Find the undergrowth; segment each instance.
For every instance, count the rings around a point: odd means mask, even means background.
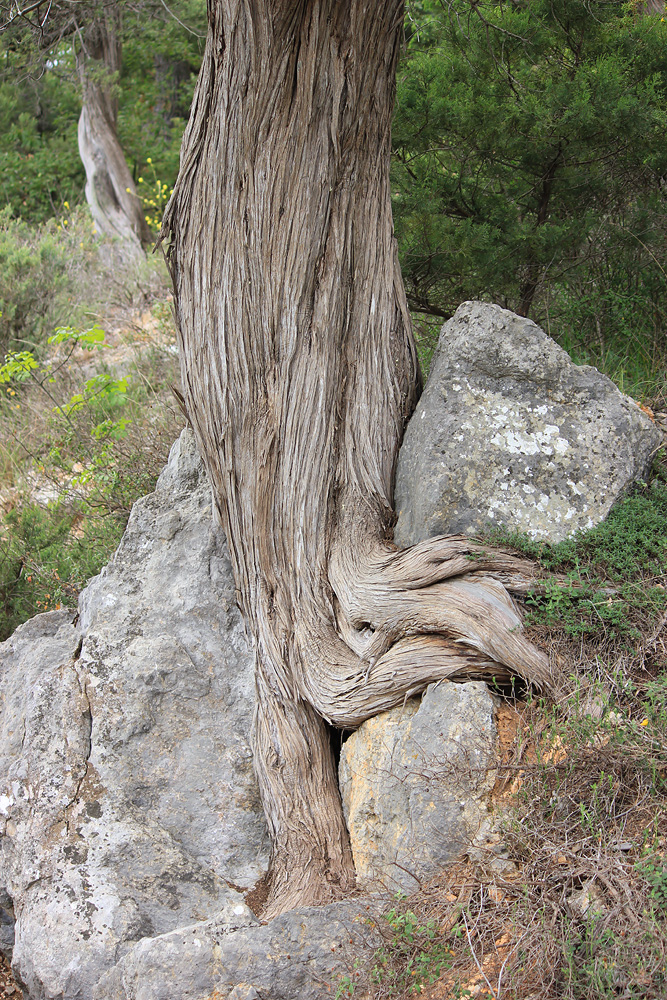
[[[494,542],[510,547],[536,560],[545,575],[544,585],[527,596],[527,627],[545,630],[555,629],[569,638],[595,645],[597,652],[618,650],[640,652],[644,636],[651,633],[667,612],[667,486],[662,459],[655,464],[655,475],[650,484],[636,484],[631,493],[612,509],[605,521],[589,531],[580,532],[555,545],[534,541],[522,534],[496,531],[489,536]]]
[[[497,770],[493,800],[503,845],[502,857],[465,859],[408,899],[396,901],[375,926],[384,940],[370,961],[351,971],[339,985],[340,995],[377,999],[419,996],[441,1000],[458,997],[493,997],[499,1000],[611,1000],[618,997],[657,1000],[667,995],[667,673],[642,686],[629,684],[620,674],[591,684],[579,683],[567,699],[549,710],[534,702],[513,707],[516,733]]]
[[[522,536],[494,533],[493,541],[534,558],[540,584],[526,602],[529,633],[558,659],[569,679],[560,698],[550,705],[530,697],[524,702],[505,702],[499,711],[511,719],[510,736],[500,743],[492,805],[503,852],[484,855],[478,849],[409,898],[396,900],[375,923],[383,943],[369,962],[360,963],[338,983],[339,995],[379,1000],[420,996],[430,1000],[481,997],[512,1000],[661,1000],[667,995],[667,503],[664,457],[657,459],[650,483],[637,485],[600,526],[552,546]]]
[[[35,614],[63,606],[74,607],[81,588],[105,564],[120,541],[133,501],[151,491],[181,422],[170,389],[176,378],[174,335],[168,304],[157,305],[151,315],[144,314],[150,333],[140,326],[114,335],[112,344],[97,323],[85,331],[63,326],[51,336],[49,349],[40,356],[29,351],[9,352],[0,370],[0,537],[0,640],[7,638],[17,626]]]

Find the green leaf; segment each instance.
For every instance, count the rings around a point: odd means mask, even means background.
[[[37,361],[32,353],[27,351],[11,352],[5,356],[5,364],[0,367],[0,383],[6,383],[11,381],[22,382],[26,381],[30,376],[39,366]]]

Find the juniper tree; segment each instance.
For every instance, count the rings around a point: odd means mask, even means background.
[[[255,765],[273,846],[267,917],[292,906],[335,898],[353,887],[354,874],[327,727],[351,728],[441,678],[512,670],[546,687],[551,677],[547,657],[527,641],[508,590],[526,587],[525,566],[503,553],[480,551],[466,538],[438,538],[399,553],[392,544],[392,478],[402,431],[419,395],[420,379],[392,227],[389,175],[391,115],[403,20],[402,0],[208,0],[208,42],[182,149],[180,174],[162,226],[174,284],[186,407],[212,482],[214,499],[227,534],[239,599],[253,636],[256,662]]]

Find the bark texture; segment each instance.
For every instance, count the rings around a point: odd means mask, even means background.
[[[138,254],[142,246],[151,242],[151,237],[131,174],[117,136],[117,102],[114,91],[115,82],[121,65],[120,12],[106,10],[80,34],[81,46],[77,54],[77,65],[83,93],[82,108],[78,126],[79,153],[86,172],[85,195],[97,228],[104,235],[121,239]]]
[[[350,728],[443,677],[512,671],[548,687],[550,664],[521,634],[519,615],[501,579],[518,590],[526,586],[525,565],[503,553],[478,553],[467,538],[440,538],[398,553],[393,545],[392,481],[402,432],[419,394],[420,378],[393,236],[389,184],[390,126],[403,13],[402,0],[284,0],[208,0],[209,33],[204,61],[182,150],[180,175],[165,217],[163,236],[168,237],[187,408],[211,477],[216,503],[227,533],[240,602],[254,637],[256,653],[255,763],[274,847],[267,917],[295,905],[332,899],[353,887],[354,874],[326,725]]]

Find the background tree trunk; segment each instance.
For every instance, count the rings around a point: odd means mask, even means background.
[[[440,678],[480,671],[500,672],[499,663],[545,685],[549,683],[549,662],[521,636],[519,617],[505,588],[488,574],[490,565],[515,586],[525,586],[524,566],[501,553],[477,554],[465,538],[436,539],[399,553],[391,543],[393,478],[398,445],[419,391],[419,374],[392,229],[389,181],[390,125],[403,10],[402,0],[284,0],[208,0],[209,34],[204,61],[182,150],[180,176],[164,220],[174,284],[186,402],[229,542],[239,597],[255,641],[257,693],[255,763],[273,843],[270,894],[265,917],[300,903],[329,900],[352,888],[354,876],[326,724],[350,728]]]
[[[118,108],[114,88],[121,63],[120,12],[106,9],[101,17],[86,27],[81,37],[81,47],[77,55],[77,66],[83,90],[82,109],[78,127],[78,140],[80,156],[86,172],[87,181],[85,191],[87,201],[98,230],[105,235],[118,238],[140,253],[142,244],[151,243],[151,237],[131,174],[118,139],[116,128]]]

